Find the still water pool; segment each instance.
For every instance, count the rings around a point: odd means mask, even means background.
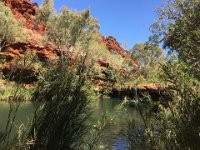
[[[94,121],[100,119],[101,115],[106,115],[115,118],[112,124],[106,129],[104,134],[103,143],[111,145],[112,149],[115,150],[124,150],[128,149],[128,142],[126,134],[128,131],[128,121],[133,118],[139,122],[140,122],[139,115],[133,108],[126,109],[120,109],[120,105],[122,101],[118,99],[101,99],[92,103],[93,112],[94,112],[92,116]],[[16,131],[16,127],[18,127],[22,124],[23,124],[27,125],[30,120],[32,115],[33,115],[34,110],[38,104],[29,102],[25,102],[27,103],[21,103],[17,112],[17,113],[14,126],[14,130]],[[4,102],[0,102],[0,126],[2,130],[5,129],[8,116],[10,108],[9,104]]]

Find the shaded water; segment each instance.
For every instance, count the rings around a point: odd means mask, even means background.
[[[93,111],[94,111],[93,115],[93,119],[97,121],[103,115],[111,116],[110,117],[111,119],[114,118],[113,123],[106,129],[104,134],[103,143],[111,145],[113,150],[124,150],[128,149],[127,145],[129,144],[125,135],[128,131],[128,121],[132,118],[139,121],[139,116],[137,112],[133,109],[129,109],[125,110],[124,109],[120,109],[120,105],[122,101],[118,99],[104,99],[102,100],[98,100],[92,103]],[[28,102],[29,103],[21,103],[18,112],[17,110],[17,115],[15,121],[15,128],[22,124],[22,123],[26,125],[30,119],[33,114],[34,109],[36,104],[32,103]],[[1,102],[0,105],[0,125],[1,129],[5,128],[9,112],[9,104],[7,103]]]

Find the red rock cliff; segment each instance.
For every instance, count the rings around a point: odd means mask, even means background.
[[[123,56],[127,53],[119,44],[115,38],[111,36],[109,36],[105,37],[107,36],[103,37],[103,41],[106,45],[107,49],[110,51],[114,51],[120,55]]]
[[[31,39],[30,37],[26,42],[22,43],[19,43],[21,42],[11,44],[7,49],[8,53],[4,54],[6,57],[8,62],[9,61],[13,60],[15,57],[19,57],[23,55],[23,54],[26,50],[30,50],[39,56],[40,60],[45,61],[43,60],[54,58],[57,56],[57,51],[55,47],[51,44],[45,44],[45,45],[41,43],[43,37],[42,34],[46,29],[46,27],[38,22],[36,23],[34,19],[35,17],[36,10],[39,6],[35,3],[33,3],[29,0],[4,0],[5,6],[9,7],[12,11],[16,18],[21,18],[25,20],[25,25],[24,29],[27,33],[31,35]],[[125,56],[126,52],[120,45],[115,38],[111,36],[106,36],[108,37],[101,37],[103,38],[102,42],[106,45],[107,49],[112,52],[113,51],[122,56]],[[98,63],[102,66],[107,67],[110,65],[107,63],[105,61],[103,65],[101,61]]]
[[[29,0],[4,0],[5,6],[9,7],[12,11],[13,13],[16,17],[17,18],[24,18],[25,20],[25,25],[27,28],[32,30],[36,32],[43,32],[45,30],[45,26],[41,24],[35,22],[33,18],[34,18],[36,10],[38,7],[39,6],[35,3],[33,3]]]

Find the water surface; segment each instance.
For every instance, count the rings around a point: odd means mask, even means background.
[[[134,119],[139,121],[139,116],[137,112],[133,109],[131,108],[124,110],[126,109],[121,109],[120,105],[122,101],[118,99],[101,99],[91,103],[93,104],[92,105],[93,111],[94,112],[92,116],[94,121],[97,121],[102,115],[106,115],[111,117],[109,118],[114,118],[113,123],[106,129],[104,134],[103,143],[111,145],[112,149],[115,150],[124,150],[128,149],[127,147],[128,143],[126,135],[128,128],[128,122],[129,120],[134,118]],[[21,103],[17,112],[17,113],[14,126],[14,130],[16,131],[16,128],[23,124],[27,125],[30,120],[36,106],[36,104],[34,103],[29,102],[25,103]],[[1,129],[5,129],[8,116],[10,108],[9,104],[4,102],[0,102],[0,125]]]

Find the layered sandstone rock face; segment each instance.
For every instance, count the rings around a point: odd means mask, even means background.
[[[8,62],[17,56],[21,56],[26,50],[31,50],[37,54],[42,61],[46,59],[48,59],[55,58],[57,54],[57,50],[53,44],[42,44],[41,42],[43,39],[42,34],[47,29],[43,24],[39,23],[34,20],[35,16],[36,10],[39,6],[35,3],[33,3],[29,0],[4,0],[5,6],[9,7],[10,8],[17,19],[21,19],[25,21],[24,31],[28,36],[29,34],[29,38],[26,42],[22,43],[20,42],[12,44],[8,47],[7,48],[9,53],[5,54],[7,58]],[[100,43],[104,43],[109,51],[113,51],[122,56],[124,56],[127,52],[122,48],[121,47],[115,38],[111,36],[107,36],[109,37],[102,37],[102,42]],[[99,64],[105,67],[110,66],[105,62],[100,62]]]
[[[30,2],[30,0],[4,0],[5,6],[10,7],[14,14],[20,13],[18,14],[20,14],[24,17],[28,19],[31,18],[29,17],[35,15],[35,9],[39,6],[35,3]]]
[[[34,20],[34,18],[36,11],[36,10],[38,7],[39,6],[35,3],[30,2],[30,0],[4,0],[5,6],[9,7],[12,10],[13,14],[17,17],[15,18],[20,18],[25,20],[25,26],[29,29],[34,30],[32,31],[42,33],[44,30],[45,32],[46,27],[44,25],[37,22],[37,24]]]
[[[4,0],[4,4],[11,9],[13,13],[16,18],[17,19],[24,22],[24,26],[23,31],[26,35],[28,39],[27,40],[27,41],[22,42],[18,42],[11,44],[7,47],[5,49],[5,53],[0,55],[4,55],[4,57],[6,57],[7,62],[11,62],[14,58],[18,57],[22,57],[24,53],[28,50],[32,51],[34,53],[38,56],[41,61],[43,61],[57,57],[57,53],[58,53],[56,48],[52,43],[44,44],[41,41],[44,39],[43,34],[46,29],[44,25],[40,23],[35,21],[35,16],[36,10],[39,6],[35,3],[33,3],[29,0]]]
[[[122,56],[126,56],[124,55],[127,53],[120,45],[115,38],[111,36],[109,36],[105,37],[107,36],[103,37],[103,41],[106,45],[106,46],[109,51],[113,51]]]
[[[12,44],[5,48],[3,52],[0,52],[0,59],[5,58],[7,62],[7,63],[4,68],[5,73],[6,72],[12,72],[12,61],[16,58],[23,57],[26,51],[30,51],[38,56],[40,61],[45,61],[49,59],[53,59],[58,57],[59,56],[59,52],[55,45],[51,43],[47,43],[45,44],[41,42],[44,40],[44,33],[47,29],[48,30],[46,26],[39,22],[36,22],[35,18],[36,10],[39,6],[35,3],[33,3],[29,0],[3,0],[4,4],[11,9],[14,15],[17,20],[22,20],[24,24],[24,26],[23,30],[27,36],[27,40],[23,42],[16,42]],[[101,40],[100,44],[105,44],[108,50],[112,53],[116,53],[117,55],[121,55],[123,58],[126,54],[128,52],[124,50],[120,45],[115,38],[111,36],[106,36],[108,37],[102,37],[102,42]],[[107,60],[101,61],[103,60],[97,60],[97,63],[104,69],[105,69],[111,65],[105,61]],[[71,57],[74,55],[66,54],[66,57]],[[29,71],[27,72],[35,71],[35,68],[33,68]]]
[[[38,56],[38,57],[40,61],[44,61],[48,59],[53,59],[57,57],[58,53],[58,51],[55,46],[50,43],[45,44],[43,45],[39,45],[37,41],[32,40],[22,43],[24,42],[19,42],[11,44],[7,49],[7,51],[10,53],[7,53],[9,57],[8,57],[7,61],[9,61],[15,58],[15,56],[23,56],[23,54],[27,51],[31,51]]]

